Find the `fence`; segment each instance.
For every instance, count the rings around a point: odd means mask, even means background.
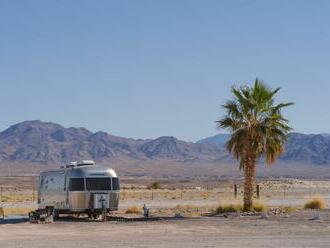
[[[16,187],[0,186],[0,203],[9,202],[29,202],[33,203],[36,201],[37,197],[35,190],[31,189],[33,190],[26,189],[28,190],[20,190],[17,188]]]
[[[179,189],[158,189],[154,190],[142,189],[122,189],[120,197],[121,201],[139,202],[142,201],[154,202],[158,201],[169,202],[171,201],[176,202],[186,201],[187,202],[199,204],[215,204],[223,202],[238,202],[242,200],[243,196],[243,185],[231,184],[226,187],[216,188],[199,188],[201,187],[186,189],[183,188]],[[254,197],[255,199],[270,205],[302,205],[308,200],[320,196],[325,198],[330,207],[330,182],[326,182],[326,186],[316,186],[311,184],[310,186],[303,185],[303,187],[295,185],[277,187],[267,187],[264,185],[257,185],[255,188],[255,192]]]
[[[0,206],[14,206],[20,203],[31,204],[35,204],[37,199],[36,187],[37,183],[37,177],[33,176],[11,177],[6,177],[2,176],[4,177],[0,177]]]
[[[242,183],[222,182],[218,185],[199,187],[178,187],[174,189],[155,189],[157,190],[142,188],[122,188],[120,196],[121,202],[138,203],[145,201],[150,202],[161,202],[174,204],[184,202],[196,203],[200,205],[207,204],[216,204],[220,202],[230,202],[241,201],[243,196],[243,187]],[[292,179],[293,180],[285,180],[263,181],[259,183],[259,189],[255,187],[255,198],[270,205],[300,205],[309,199],[317,196],[321,196],[325,198],[330,207],[330,181],[304,181]],[[37,177],[0,177],[0,207],[5,206],[9,207],[22,206],[36,207],[37,193]]]

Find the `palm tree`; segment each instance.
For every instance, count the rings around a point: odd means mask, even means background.
[[[221,120],[217,120],[218,128],[225,129],[230,132],[230,137],[226,145],[229,151],[240,163],[240,169],[244,171],[244,211],[251,211],[253,207],[253,193],[256,177],[256,165],[260,159],[264,159],[267,164],[272,164],[284,152],[284,145],[288,134],[291,129],[288,124],[288,120],[283,117],[281,110],[285,107],[292,105],[294,103],[285,103],[275,104],[274,98],[280,88],[273,90],[269,88],[257,78],[253,86],[232,87],[232,93],[235,99],[227,101],[222,107],[227,111]]]

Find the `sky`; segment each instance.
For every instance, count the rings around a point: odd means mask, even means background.
[[[330,133],[330,40],[330,1],[280,0],[276,1],[166,0],[88,0],[46,0],[0,0],[0,131],[20,121],[39,119],[58,123],[66,127],[85,127],[92,131],[103,131],[116,135],[135,138],[154,138],[166,135],[189,141],[193,141],[225,131],[216,129],[215,121],[223,115],[222,105],[230,96],[231,85],[250,84],[257,76],[271,87],[282,87],[277,101],[292,101],[296,104],[284,112],[295,131],[307,133]]]

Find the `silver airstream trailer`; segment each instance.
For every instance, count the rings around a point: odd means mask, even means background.
[[[98,218],[102,214],[108,213],[112,211],[118,210],[119,200],[119,189],[120,191],[119,179],[114,169],[97,166],[92,160],[84,160],[77,162],[71,162],[70,164],[63,166],[58,170],[42,172],[39,177],[38,198],[38,202],[39,208],[34,217],[37,218],[46,213],[47,216],[55,217],[61,214],[86,214],[90,217]],[[29,217],[33,219],[33,214]]]

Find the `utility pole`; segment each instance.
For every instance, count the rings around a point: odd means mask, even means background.
[[[183,185],[181,185],[181,201],[183,198]]]
[[[257,185],[257,189],[256,187],[257,195],[257,199],[261,198],[260,197],[260,187],[258,183]]]

